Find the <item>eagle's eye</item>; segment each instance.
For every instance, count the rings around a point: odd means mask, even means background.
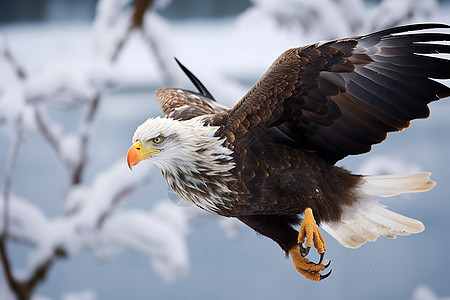
[[[152,139],[153,143],[158,144],[159,144],[163,141],[163,137],[159,136],[157,137],[156,137]]]

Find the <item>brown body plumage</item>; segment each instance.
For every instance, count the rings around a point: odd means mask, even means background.
[[[181,197],[207,210],[224,216],[237,218],[258,232],[274,240],[288,253],[297,245],[297,231],[292,227],[301,221],[300,216],[306,208],[312,208],[317,223],[334,224],[336,230],[344,236],[340,242],[352,248],[381,235],[409,234],[423,229],[420,222],[412,220],[408,229],[389,224],[375,225],[371,233],[363,233],[361,241],[355,241],[355,233],[347,233],[348,226],[340,224],[344,216],[357,219],[359,205],[366,203],[365,184],[371,181],[333,165],[347,155],[369,152],[371,146],[384,140],[388,132],[401,130],[409,126],[410,120],[429,116],[428,103],[450,95],[450,89],[432,79],[450,79],[450,60],[428,56],[424,54],[450,53],[450,46],[434,43],[450,40],[450,35],[442,33],[407,33],[410,31],[449,27],[441,24],[422,24],[395,28],[359,37],[331,41],[285,51],[241,100],[231,110],[219,105],[191,73],[190,76],[202,94],[171,88],[160,89],[154,94],[165,116],[175,127],[198,122],[199,126],[211,129],[211,134],[200,134],[221,145],[216,147],[197,146],[191,166],[179,159],[179,165],[168,163],[166,158],[158,164],[158,153],[152,156],[170,185]],[[163,127],[149,119],[136,132],[133,142],[141,144],[156,136],[175,140],[181,136],[181,132],[165,133]],[[425,174],[408,189],[396,192],[401,193],[430,189],[433,185]],[[153,143],[151,149],[164,153],[164,149]],[[202,163],[202,154],[205,160],[210,159],[210,163]],[[395,178],[393,185],[403,179]],[[137,163],[129,159],[130,166]],[[365,213],[371,214],[370,207]]]

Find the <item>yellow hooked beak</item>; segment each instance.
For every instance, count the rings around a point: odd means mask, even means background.
[[[138,141],[129,148],[127,156],[127,162],[130,169],[131,171],[133,166],[137,165],[139,162],[153,154],[161,152],[159,151],[161,150],[154,149],[150,149],[146,151],[142,151],[142,145],[140,141]]]

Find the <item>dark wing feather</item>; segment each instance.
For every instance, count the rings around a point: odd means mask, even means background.
[[[316,152],[324,159],[332,164],[350,154],[359,154],[369,151],[372,145],[384,140],[388,132],[401,130],[409,126],[410,120],[429,116],[428,103],[450,95],[450,88],[432,79],[450,79],[450,60],[425,55],[440,53],[450,53],[450,46],[435,42],[450,41],[450,34],[442,33],[412,33],[408,31],[450,27],[442,24],[419,24],[389,29],[364,36],[338,40],[287,50],[277,59],[261,78],[226,116],[222,113],[217,115],[224,123],[223,134],[228,137],[229,142],[245,135],[249,130],[258,126],[267,128],[276,127],[291,139],[298,143],[298,147]]]
[[[175,60],[179,66],[194,85],[202,95],[210,99],[215,101],[214,97],[211,94],[197,77],[188,69],[176,58],[175,59]]]
[[[228,109],[227,107],[217,103],[213,100],[198,93],[176,88],[160,88],[155,93],[155,99],[162,110],[164,117],[180,120],[186,120],[198,116],[219,113]]]

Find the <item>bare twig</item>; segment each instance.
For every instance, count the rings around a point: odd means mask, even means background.
[[[18,298],[21,300],[30,299],[31,296],[34,290],[39,283],[45,280],[46,275],[54,262],[57,258],[66,258],[67,254],[65,250],[60,248],[56,248],[51,256],[45,261],[40,264],[29,277],[29,278],[21,283],[22,290],[21,292],[22,298]]]
[[[16,126],[17,130],[7,162],[5,173],[4,186],[3,193],[3,197],[5,204],[3,215],[3,232],[2,237],[7,238],[8,236],[9,214],[9,203],[12,184],[12,178],[20,147],[22,140],[22,131],[23,133],[22,125],[23,127],[22,121],[22,117],[20,114],[16,122]]]
[[[42,113],[39,108],[40,107],[36,107],[34,111],[35,113],[35,119],[39,129],[43,136],[58,155],[57,155],[59,158],[60,149],[60,145],[58,140],[54,133],[51,131],[49,127],[47,122],[43,119]]]
[[[37,285],[44,280],[48,271],[52,265],[56,258],[65,258],[67,255],[63,249],[57,248],[51,256],[45,261],[37,267],[27,280],[19,281],[14,278],[11,272],[11,278],[8,278],[8,283],[11,288],[15,294],[18,300],[29,300],[33,292]],[[0,254],[3,262],[3,257],[5,253],[2,251]],[[6,256],[5,259],[9,259]]]
[[[153,36],[150,32],[146,32],[145,28],[142,27],[141,30],[143,39],[149,47],[156,59],[156,62],[163,76],[164,80],[167,85],[174,85],[175,81],[174,77],[173,77],[168,68],[167,64],[165,63],[164,56],[162,53],[161,49],[159,47],[157,42]]]
[[[153,4],[153,0],[136,0],[135,3],[134,9],[127,32],[117,44],[115,50],[112,54],[110,60],[112,62],[116,62],[119,55],[124,45],[131,33],[137,28],[142,28],[143,18],[147,9]]]
[[[173,77],[169,71],[157,42],[151,33],[146,31],[146,29],[143,25],[146,10],[154,4],[154,0],[137,0],[135,5],[136,8],[133,15],[131,29],[135,28],[140,30],[143,38],[146,43],[149,47],[152,53],[156,58],[156,62],[164,78],[164,80],[168,85],[172,85],[176,82]]]
[[[82,125],[80,132],[80,144],[81,142],[80,148],[81,156],[74,169],[72,176],[72,185],[76,185],[81,183],[82,177],[83,172],[87,161],[88,145],[89,145],[90,139],[92,132],[92,125],[95,119],[98,109],[101,97],[99,91],[90,103],[86,116],[83,122],[81,123]]]
[[[23,80],[26,78],[26,73],[23,67],[18,64],[16,59],[15,58],[12,54],[8,46],[6,45],[5,44],[3,51],[4,56],[6,61],[10,64],[12,68],[16,73],[17,77]]]
[[[134,13],[133,14],[131,28],[142,28],[144,15],[147,9],[152,7],[154,1],[152,0],[136,0]]]
[[[125,35],[123,36],[121,40],[119,40],[114,51],[111,56],[110,61],[112,62],[116,62],[121,51],[130,34],[132,31],[132,27],[130,27],[127,31]]]
[[[4,273],[9,286],[18,296],[20,292],[20,284],[14,277],[11,264],[7,250],[7,242],[9,238],[9,220],[10,200],[12,183],[12,179],[18,155],[22,140],[23,132],[23,118],[20,113],[15,121],[14,128],[17,128],[8,159],[5,171],[5,176],[3,194],[4,207],[3,212],[3,231],[0,237],[0,258]],[[19,65],[5,43],[3,50],[4,57],[14,71],[20,80],[24,80],[26,76],[23,68],[19,66]]]
[[[22,117],[20,114],[16,122],[16,126],[17,130],[12,145],[6,167],[3,194],[4,205],[3,214],[3,231],[0,237],[0,258],[7,281],[12,290],[19,294],[20,291],[20,284],[14,277],[11,266],[9,257],[7,251],[7,243],[9,236],[9,208],[13,174],[22,140],[23,130],[23,124]]]
[[[118,205],[122,199],[131,193],[132,193],[135,187],[133,186],[128,186],[122,190],[117,193],[112,200],[111,205],[108,210],[105,211],[99,218],[96,225],[97,228],[101,228],[108,217],[112,214],[114,210]]]

